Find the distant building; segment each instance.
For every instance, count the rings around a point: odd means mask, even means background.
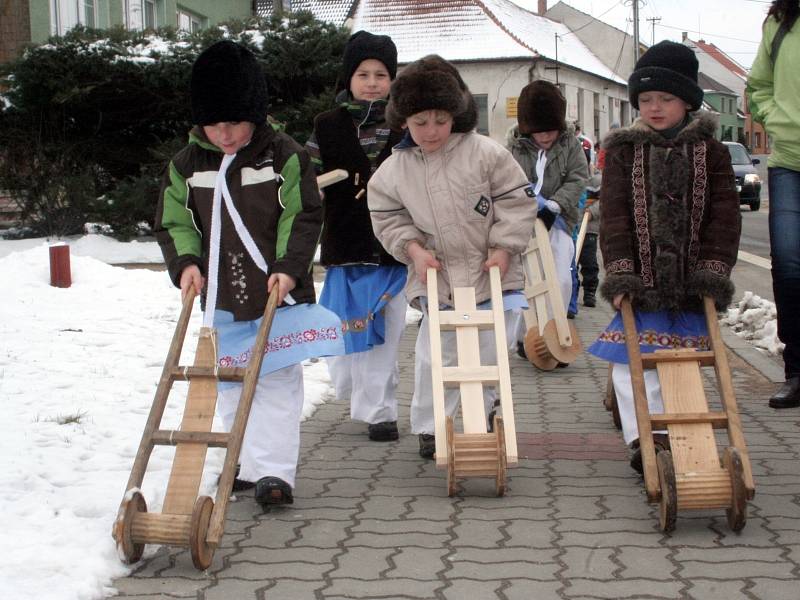
[[[704,103],[718,115],[718,125],[715,137],[721,141],[737,141],[742,142],[744,138],[744,114],[739,111],[737,105],[737,94],[701,71],[698,76],[698,83],[704,92]]]
[[[112,0],[0,0],[0,24],[0,63],[9,61],[18,56],[24,46],[30,43],[44,43],[51,35],[62,35],[77,25],[101,29],[121,25],[132,30],[142,30],[170,26],[189,31],[196,31],[232,18],[246,18],[253,14],[253,2],[249,0],[227,0],[220,2],[212,0]]]
[[[742,136],[733,141],[741,141],[755,154],[769,154],[768,140],[765,131],[760,124],[754,123],[748,109],[745,91],[746,80],[748,74],[745,68],[713,44],[702,40],[693,41],[685,31],[682,35],[683,43],[694,50],[699,62],[700,71],[736,94],[737,100],[737,107],[743,121]]]

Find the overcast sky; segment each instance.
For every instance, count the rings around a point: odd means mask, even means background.
[[[749,68],[755,57],[761,34],[761,24],[770,4],[768,0],[640,0],[640,38],[649,45],[653,37],[653,22],[645,20],[661,17],[655,24],[655,42],[665,39],[681,41],[681,31],[687,31],[691,39],[701,39],[713,43],[745,67]],[[567,4],[629,33],[633,32],[631,0],[564,0]],[[530,10],[536,11],[537,0],[512,0],[518,4]],[[558,0],[548,0],[548,7],[552,7]]]

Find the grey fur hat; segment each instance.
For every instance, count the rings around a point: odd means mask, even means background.
[[[467,133],[476,127],[478,115],[477,107],[469,90],[455,67],[450,63],[437,55],[429,55],[410,64],[403,70],[391,86],[389,102],[386,111],[387,122],[392,129],[400,129],[408,117],[426,110],[440,110],[448,112],[453,116],[453,132]]]

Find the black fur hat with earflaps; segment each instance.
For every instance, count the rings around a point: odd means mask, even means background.
[[[410,64],[403,70],[391,86],[389,102],[386,111],[387,124],[394,129],[400,129],[408,117],[427,110],[439,110],[449,112],[453,117],[452,132],[465,133],[474,129],[477,123],[477,107],[471,94],[456,68],[450,63],[437,55],[429,55]]]
[[[536,80],[526,85],[520,93],[517,106],[517,114],[519,133],[523,135],[547,131],[557,131],[562,132],[566,130],[566,101],[559,88],[550,82],[542,80]]]

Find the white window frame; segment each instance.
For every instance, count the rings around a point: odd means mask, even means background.
[[[203,18],[200,16],[184,8],[179,6],[176,12],[176,20],[178,29],[190,32],[195,32],[204,28]]]
[[[52,35],[56,35],[63,36],[71,29],[78,25],[83,25],[91,27],[97,27],[97,0],[50,0],[49,4],[50,14],[50,31]],[[87,18],[87,11],[91,9],[91,20]]]

